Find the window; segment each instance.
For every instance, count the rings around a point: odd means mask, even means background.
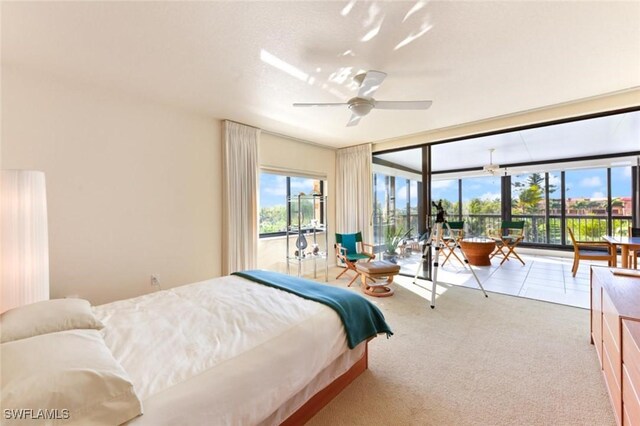
[[[601,241],[604,235],[626,236],[635,216],[633,182],[639,167],[637,161],[640,143],[640,110],[635,108],[592,116],[490,133],[424,145],[383,151],[373,155],[374,171],[374,232],[376,245],[383,245],[387,229],[394,229],[398,226],[415,229],[425,221],[416,215],[418,203],[422,208],[422,174],[430,171],[430,201],[441,201],[450,221],[464,220],[467,236],[488,236],[498,232],[502,220],[525,221],[524,245],[569,249],[572,245],[566,228],[571,228],[578,240]],[[500,172],[491,176],[484,167],[490,162],[498,166]],[[424,206],[431,214],[427,226],[435,220],[435,209]],[[430,152],[430,157],[423,163],[422,152]]]
[[[391,176],[380,173],[374,173],[373,178],[374,213],[373,217],[374,229],[374,244],[377,250],[381,250],[384,246],[388,231],[395,232],[408,233],[408,237],[418,236],[418,210],[419,186],[418,181],[400,176]]]
[[[286,228],[291,218],[287,216],[287,196],[293,196],[302,193],[308,194],[315,193],[319,193],[324,194],[324,181],[317,179],[295,176],[289,176],[261,171],[260,176],[259,211],[259,229],[260,237],[264,237],[282,235],[286,232]],[[297,214],[297,211],[292,211],[291,214]]]
[[[473,236],[480,236],[491,235],[500,229],[501,219],[501,179],[497,176],[481,177],[463,179],[461,183],[462,187],[462,207],[463,217],[467,231]]]
[[[615,167],[611,168],[611,204],[612,228],[612,234],[618,236],[628,236],[629,228],[632,224],[632,202],[631,195],[632,193],[631,166],[625,167]]]
[[[584,241],[600,241],[603,235],[607,235],[608,196],[607,183],[607,169],[603,168],[596,169],[586,169],[570,170],[565,172],[565,202],[566,226],[572,229],[576,239]]]
[[[556,171],[552,172],[548,172],[549,198],[548,206],[549,220],[549,224],[548,243],[561,245],[563,242],[562,236],[564,231],[562,225],[562,183],[562,172]]]
[[[511,176],[511,211],[513,221],[525,221],[525,242],[534,243],[546,243],[552,241],[559,245],[561,238],[560,220],[550,217],[547,221],[547,210],[552,211],[556,209],[559,216],[561,200],[556,198],[560,192],[560,179],[556,173],[533,172],[525,174]]]
[[[461,220],[460,215],[459,188],[459,180],[455,179],[449,179],[447,180],[433,180],[431,186],[431,199],[436,203],[442,200],[442,205],[447,214],[447,219],[453,221]],[[432,211],[433,218],[435,218],[436,211]]]
[[[374,237],[374,244],[378,245],[383,243],[385,233],[386,223],[388,222],[387,215],[388,208],[387,194],[385,183],[387,177],[384,175],[376,172],[373,177],[374,201],[374,206],[373,217],[374,221],[373,225]]]

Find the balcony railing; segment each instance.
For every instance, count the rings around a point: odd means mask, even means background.
[[[549,231],[547,236],[547,224],[545,216],[532,214],[526,215],[511,215],[514,221],[520,220],[525,222],[525,234],[524,243],[559,245],[571,243],[566,235],[567,241],[562,242],[561,216],[549,216]],[[583,241],[601,241],[602,237],[609,234],[607,227],[607,216],[576,215],[565,215],[566,226],[572,229],[577,239]],[[470,235],[479,236],[493,234],[499,230],[501,223],[500,215],[494,214],[474,214],[463,217],[468,224],[467,231]],[[631,216],[612,217],[612,236],[627,236],[632,220]]]
[[[525,243],[548,245],[571,245],[568,234],[565,235],[566,241],[562,241],[561,217],[557,215],[549,216],[548,231],[545,215],[527,214],[512,215],[512,221],[520,220],[525,221]],[[603,236],[608,235],[607,224],[607,217],[600,215],[565,215],[566,226],[572,229],[577,239],[583,241],[601,241]],[[501,218],[499,214],[471,214],[463,216],[467,235],[474,236],[483,236],[494,235],[498,233],[501,225]],[[627,236],[632,220],[631,216],[617,216],[612,218],[612,224],[611,235],[616,236]],[[377,220],[374,224],[374,240],[376,244],[384,244],[386,229],[389,225]],[[412,236],[417,235],[417,215],[411,215]],[[457,220],[457,217],[449,217],[448,220]],[[402,225],[406,228],[406,224]]]

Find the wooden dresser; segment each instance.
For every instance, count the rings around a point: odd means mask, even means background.
[[[611,273],[620,269],[605,267],[591,267],[591,340],[595,347],[618,425],[640,425],[640,278],[617,276]]]

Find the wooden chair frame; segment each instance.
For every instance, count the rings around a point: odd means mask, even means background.
[[[580,260],[600,260],[607,261],[609,266],[615,265],[615,259],[616,253],[612,252],[611,245],[605,241],[580,241],[576,240],[572,228],[567,227],[574,249],[574,260],[572,268],[572,276],[576,276]],[[600,254],[580,253],[580,250],[596,249],[600,248],[605,248],[607,249],[606,253]]]
[[[496,248],[490,256],[490,260],[497,255],[500,255],[504,257],[500,264],[501,265],[508,260],[511,255],[515,257],[524,265],[526,264],[514,249],[523,241],[524,237],[525,226],[523,221],[503,221],[501,225],[500,234],[498,237],[492,237],[496,244]],[[505,249],[508,251],[505,253]]]
[[[461,241],[464,237],[464,221],[459,222],[448,222],[451,233],[452,234],[442,239],[445,247],[448,251],[446,255],[444,260],[441,265],[444,266],[451,256],[455,257],[464,267],[466,265],[455,252],[455,249],[459,247]],[[444,229],[447,229],[446,225]]]
[[[630,259],[628,265],[634,269],[638,269],[638,258],[640,255],[640,249],[635,248],[630,250],[629,255]],[[629,231],[628,235],[632,237],[640,237],[640,228],[629,227]]]
[[[353,278],[349,282],[348,286],[351,286],[353,283],[360,275],[356,268],[356,263],[360,260],[365,260],[363,259],[359,259],[353,260],[348,258],[349,253],[347,248],[342,246],[340,243],[336,243],[335,247],[336,253],[337,258],[342,261],[345,265],[345,269],[335,278],[338,279],[349,271],[353,271],[355,274]],[[363,255],[366,257],[366,261],[369,262],[375,258],[375,254],[373,252],[374,246],[370,244],[364,243],[363,241],[359,241],[362,246],[363,251],[357,254]],[[365,248],[369,248],[370,251],[365,251]],[[345,233],[340,235],[346,235]]]

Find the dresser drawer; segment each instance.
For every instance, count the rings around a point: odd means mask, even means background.
[[[621,354],[618,346],[615,345],[615,340],[610,331],[608,326],[603,327],[603,342],[604,352],[606,352],[608,356],[610,367],[611,373],[615,379],[616,383],[619,387],[622,382],[621,371],[621,365],[622,363]],[[603,368],[605,368],[605,363],[603,359]]]
[[[640,400],[637,391],[638,384],[635,386],[630,382],[629,371],[623,363],[623,392],[624,414],[625,415],[624,422],[625,424],[636,425],[640,425]]]
[[[623,352],[622,356],[623,362],[628,370],[629,380],[634,386],[636,394],[640,395],[640,321],[622,320],[622,344]]]
[[[621,424],[622,418],[622,395],[620,383],[616,383],[616,379],[613,370],[612,363],[607,352],[607,349],[605,345],[603,352],[603,374],[605,379],[605,383],[607,388],[616,419],[617,425]]]
[[[591,337],[596,350],[600,366],[602,369],[602,298],[602,287],[595,285],[592,281],[591,298]]]
[[[611,343],[615,345],[617,354],[620,354],[620,321],[619,316],[606,291],[603,291],[602,297],[603,315],[603,339],[606,339],[606,329],[608,329],[613,339]],[[614,356],[611,352],[610,355]]]
[[[603,347],[602,349],[603,342],[602,341],[601,329],[596,331],[595,328],[592,334],[593,343],[595,347],[600,367],[602,369],[603,365],[602,354]]]

